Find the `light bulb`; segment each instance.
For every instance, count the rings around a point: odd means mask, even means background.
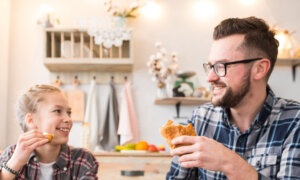
[[[213,15],[214,14],[216,9],[215,5],[212,1],[206,0],[200,0],[202,1],[197,1],[195,4],[194,8],[196,16],[203,18],[209,17]]]
[[[141,9],[141,14],[142,14],[151,19],[158,18],[161,14],[161,7],[156,3],[152,1],[148,1]]]

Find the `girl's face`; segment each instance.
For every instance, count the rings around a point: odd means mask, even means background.
[[[46,132],[54,135],[53,139],[51,143],[52,144],[66,144],[68,141],[69,132],[70,132],[72,126],[71,113],[71,109],[69,106],[65,96],[62,93],[58,92],[51,92],[53,93],[48,93],[44,95],[44,99],[40,102],[39,101],[37,112],[32,115],[34,115],[34,119],[36,126],[37,129],[43,132]]]

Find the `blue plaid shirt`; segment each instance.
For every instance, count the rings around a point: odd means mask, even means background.
[[[198,136],[205,136],[213,139],[221,143],[225,146],[238,154],[246,161],[256,169],[259,175],[259,179],[300,179],[300,103],[276,97],[270,88],[268,88],[268,94],[265,102],[261,110],[257,115],[249,128],[243,133],[235,126],[231,125],[229,121],[228,114],[224,108],[216,107],[209,103],[198,107],[193,113],[192,119],[188,123],[192,123]],[[172,161],[170,170],[167,175],[166,179],[187,179],[220,180],[227,179],[224,173],[220,172],[210,171],[200,168],[181,168],[176,155]]]

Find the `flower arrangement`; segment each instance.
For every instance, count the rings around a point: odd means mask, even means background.
[[[139,14],[138,9],[143,5],[137,1],[132,1],[129,6],[129,8],[120,8],[120,6],[117,6],[112,3],[112,0],[105,0],[104,4],[106,11],[112,15],[113,16],[125,18],[136,18]]]
[[[167,53],[166,49],[162,47],[162,43],[161,42],[157,42],[156,44],[155,42],[155,46],[158,50],[158,52],[153,55],[150,56],[150,60],[146,63],[149,68],[149,73],[152,77],[152,81],[157,82],[158,88],[164,88],[167,82],[171,80],[173,74],[174,75],[178,69],[177,58],[177,54],[173,52],[171,55],[171,59],[167,59]]]

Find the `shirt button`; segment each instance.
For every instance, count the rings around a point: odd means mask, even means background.
[[[64,166],[63,171],[67,171],[67,167],[65,167]]]
[[[36,162],[37,162],[37,158],[35,157],[32,159]]]
[[[257,167],[260,168],[261,168],[261,161],[257,161],[256,164]]]

